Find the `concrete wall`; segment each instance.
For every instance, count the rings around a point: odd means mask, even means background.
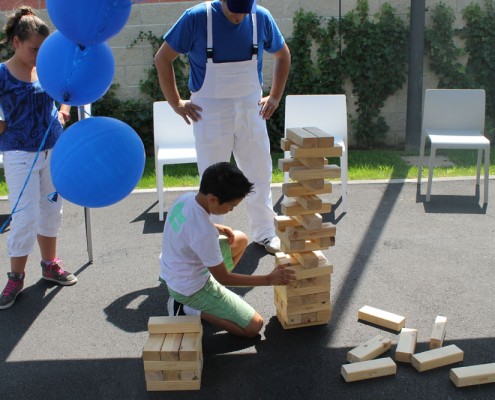
[[[129,44],[137,37],[140,31],[146,32],[150,31],[157,36],[163,35],[181,15],[187,9],[201,1],[165,0],[145,0],[133,4],[131,15],[126,25],[121,32],[109,41],[113,51],[116,65],[115,74],[115,82],[121,84],[118,93],[122,98],[133,98],[140,97],[139,84],[140,80],[146,78],[146,72],[152,64],[153,56],[151,46],[146,42],[140,43],[129,49]],[[292,34],[294,13],[301,8],[307,11],[312,11],[323,17],[339,17],[339,0],[257,0],[259,4],[269,9],[276,20],[285,37],[289,38]],[[402,89],[388,99],[382,111],[391,129],[384,143],[391,146],[400,146],[404,143],[405,137],[407,94],[407,82]],[[455,10],[457,18],[456,26],[462,26],[462,10],[470,3],[484,4],[484,0],[442,0]],[[0,10],[10,10],[20,4],[30,4],[37,8],[44,7],[44,0],[29,0],[21,2],[17,0],[0,0]],[[397,12],[408,24],[410,2],[415,0],[391,0],[387,2],[396,7]],[[434,88],[437,84],[437,78],[429,71],[427,59],[425,60],[423,88]],[[272,58],[265,52],[264,75],[266,88],[271,85]],[[341,0],[341,10],[342,16],[356,7],[357,0]],[[375,14],[386,1],[382,0],[369,0],[370,14]],[[347,84],[348,103],[349,111],[353,114],[355,108],[351,95],[350,84]],[[441,1],[426,0],[426,6],[430,8]],[[40,9],[40,16],[49,22],[46,10]],[[0,16],[0,21],[3,25],[7,11],[1,11]],[[428,13],[426,20],[427,27],[431,22]],[[350,137],[352,144],[352,133]]]

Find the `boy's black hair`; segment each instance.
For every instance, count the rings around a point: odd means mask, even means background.
[[[229,162],[219,162],[208,167],[203,173],[200,185],[199,192],[205,195],[212,194],[218,198],[220,204],[231,201],[244,198],[253,191],[254,184],[249,181],[237,166]]]

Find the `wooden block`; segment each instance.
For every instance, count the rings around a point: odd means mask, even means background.
[[[396,331],[400,331],[405,325],[405,317],[365,305],[358,312],[358,319],[364,321]]]
[[[397,361],[410,363],[412,354],[414,354],[416,346],[417,340],[417,329],[402,328],[399,338],[399,340],[396,348],[395,359]]]
[[[333,147],[334,145],[334,137],[329,133],[325,132],[322,130],[316,127],[304,127],[305,130],[311,133],[317,137],[318,139],[318,147],[320,148]]]
[[[297,159],[300,163],[308,168],[316,169],[317,168],[322,168],[326,165],[328,165],[328,161],[326,158],[322,157],[318,157],[316,158],[299,158]]]
[[[315,255],[316,251],[311,251],[313,252],[301,252],[293,253],[293,257],[296,259],[303,268],[317,268],[320,260],[317,254],[316,253]]]
[[[298,159],[304,158],[325,157],[342,157],[342,147],[338,146],[331,147],[327,148],[310,148],[312,149],[303,148],[295,144],[290,146],[290,152],[292,157]]]
[[[179,351],[179,361],[197,361],[201,359],[201,335],[198,333],[184,333],[182,339]],[[198,369],[198,365],[197,363],[195,369],[188,370],[182,369],[180,373],[180,380],[191,380],[200,379],[200,372]]]
[[[314,189],[314,190],[306,188],[303,184],[298,182],[294,182],[284,183],[282,186],[282,192],[285,196],[290,197],[294,197],[307,195],[318,194],[332,193],[332,183],[324,180],[322,189]]]
[[[286,137],[290,140],[295,144],[302,148],[317,148],[319,142],[318,138],[313,134],[302,128],[286,128]]]
[[[464,367],[454,368],[450,370],[450,378],[456,387],[461,387],[491,383],[495,383],[495,363],[489,363],[487,364],[483,364]]]
[[[312,281],[304,282],[301,280],[295,282],[299,282],[299,284],[291,286],[275,286],[275,291],[279,292],[284,298],[296,297],[301,296],[317,293],[328,292],[330,291],[331,281],[330,276],[322,280],[316,280],[319,278],[312,278]]]
[[[321,229],[322,227],[322,217],[320,214],[316,213],[315,214],[295,215],[292,218],[297,221],[301,225],[305,228],[309,230]]]
[[[200,332],[201,328],[201,321],[199,316],[162,316],[158,317],[150,317],[148,324],[148,330],[150,334],[177,333]]]
[[[278,311],[283,317],[288,324],[301,323],[306,323],[316,321],[316,313],[320,311],[330,311],[330,300],[329,295],[322,301],[320,296],[318,302],[314,301],[311,303],[295,304],[295,299],[299,299],[311,296],[313,300],[316,298],[315,294],[290,298],[284,298],[279,292],[275,292],[275,304]]]
[[[321,228],[313,230],[309,230],[303,227],[290,227],[285,230],[289,239],[291,240],[312,239],[316,238],[335,237],[336,235],[336,226],[330,223],[324,223]]]
[[[363,380],[396,374],[397,367],[393,360],[389,357],[383,358],[358,362],[341,366],[341,373],[346,382],[351,382]]]
[[[281,150],[284,151],[290,151],[290,146],[295,143],[290,141],[290,140],[286,138],[282,138],[280,144]]]
[[[325,182],[325,180],[323,179],[310,179],[312,180],[307,180],[301,181],[301,183],[305,189],[313,191],[316,190],[318,190],[324,188]]]
[[[302,167],[300,166],[305,167],[301,162],[293,158],[284,158],[278,160],[278,167],[281,172],[288,172],[291,167],[298,167],[296,166]]]
[[[377,357],[390,349],[392,342],[390,338],[387,338],[381,335],[377,335],[372,338],[351,350],[347,354],[347,361],[351,362],[351,363],[369,360],[371,360]]]
[[[335,237],[331,237],[319,238],[303,240],[292,240],[288,239],[286,232],[278,231],[277,229],[276,233],[279,238],[281,242],[281,250],[286,253],[302,252],[306,252],[319,250],[326,249],[330,247],[335,245]]]
[[[160,353],[160,357],[161,361],[166,361],[177,362],[177,369],[167,370],[163,370],[164,380],[173,381],[180,379],[179,358],[179,352],[182,340],[183,334],[181,333],[171,333],[167,334],[161,348]]]
[[[293,198],[301,205],[301,206],[307,210],[317,210],[321,209],[322,204],[322,200],[316,195],[309,195],[307,196],[301,196]]]
[[[294,265],[285,267],[293,271],[297,282],[297,280],[303,280],[316,277],[323,276],[328,276],[328,279],[330,279],[330,276],[333,272],[333,265],[329,264],[330,265],[324,267],[308,268],[304,268],[300,265]]]
[[[147,341],[144,346],[142,355],[143,361],[160,361],[160,351],[165,337],[164,333],[160,335],[149,335]],[[164,376],[162,371],[145,371],[145,379],[151,381],[163,381]]]
[[[314,214],[315,212],[322,213],[326,213],[331,212],[331,202],[322,201],[322,206],[320,210],[307,210],[294,200],[284,199],[281,204],[281,210],[284,215],[288,216],[292,216],[310,214]]]
[[[289,168],[289,177],[294,180],[299,181],[336,178],[340,177],[341,171],[340,167],[336,165],[326,165],[322,168],[316,169],[310,169],[303,166],[293,166]]]
[[[437,316],[433,327],[430,339],[430,349],[438,348],[442,346],[445,337],[446,331],[447,318],[442,316]]]
[[[283,231],[288,227],[302,226],[301,225],[301,223],[292,217],[288,216],[275,216],[274,219],[274,224],[276,229]]]
[[[463,361],[464,352],[455,345],[450,345],[448,346],[426,351],[421,353],[416,353],[411,356],[411,364],[420,372],[425,371],[444,366]]]

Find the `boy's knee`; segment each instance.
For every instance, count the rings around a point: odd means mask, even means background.
[[[244,329],[246,337],[252,338],[259,334],[263,326],[264,321],[263,320],[261,316],[257,313],[255,313],[255,314],[249,325]]]

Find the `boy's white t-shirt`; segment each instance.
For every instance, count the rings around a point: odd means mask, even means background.
[[[195,193],[187,193],[178,199],[169,210],[165,224],[162,242],[162,252],[160,256],[160,277],[166,281],[168,287],[174,291],[188,297],[200,290],[206,283],[210,275],[208,268],[219,265],[223,260],[219,244],[219,232],[211,222],[208,214],[198,203],[195,198]]]

